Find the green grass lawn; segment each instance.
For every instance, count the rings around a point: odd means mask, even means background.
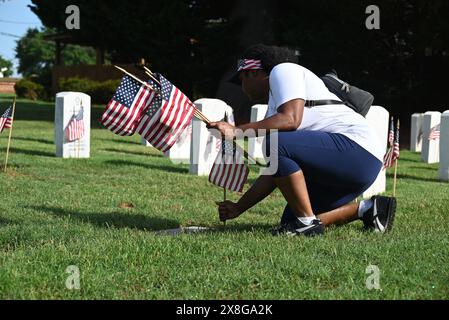
[[[228,222],[225,230],[219,222],[215,202],[223,198],[223,190],[208,183],[207,177],[190,176],[186,165],[174,165],[157,151],[140,145],[138,136],[121,138],[100,127],[98,120],[102,107],[95,107],[92,113],[91,158],[83,161],[55,158],[53,104],[18,100],[8,174],[0,173],[0,299],[290,299],[448,299],[449,292],[449,184],[437,181],[438,166],[420,163],[419,156],[403,150],[398,172],[398,211],[393,232],[386,235],[361,232],[362,222],[328,230],[323,237],[309,238],[271,237],[269,230],[279,221],[285,202],[278,191],[238,219]],[[181,226],[194,225],[212,227],[215,231],[199,234],[186,234],[176,237],[155,235],[153,231]],[[367,290],[366,285],[366,269],[371,264],[380,268],[380,290]],[[65,269],[71,265],[78,266],[81,275],[80,290],[68,290],[65,285],[68,274]],[[7,131],[0,135],[0,154],[3,164],[7,141]],[[0,100],[0,113],[6,106],[8,101],[4,95]],[[388,193],[392,187],[392,171],[388,172]],[[119,208],[123,202],[133,203],[134,208]],[[256,178],[257,168],[252,168],[250,180]],[[237,194],[228,196],[237,200]]]

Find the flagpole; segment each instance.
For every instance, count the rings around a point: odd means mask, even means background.
[[[393,197],[397,196],[396,195],[396,187],[397,175],[398,163],[398,159],[396,159],[395,162],[394,181],[393,179]]]
[[[12,135],[12,131],[13,127],[15,114],[16,100],[16,96],[14,96],[13,105],[12,117],[11,122],[11,128],[10,128],[8,141],[6,157],[5,162],[4,172],[6,173],[7,171],[7,166],[9,154],[11,139]]]

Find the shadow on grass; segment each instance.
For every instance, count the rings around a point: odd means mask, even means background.
[[[12,220],[1,217],[0,218],[0,227],[10,225],[17,224],[17,222]]]
[[[436,178],[427,178],[423,177],[415,176],[404,174],[397,174],[397,178],[400,179],[406,179],[418,181],[423,182],[435,182],[440,183],[443,182]],[[387,177],[392,179],[394,178],[394,174],[389,173],[388,175],[387,173]]]
[[[22,121],[54,121],[54,113],[55,115],[54,103],[50,102],[34,102],[29,100],[25,100],[19,99],[17,102],[15,119]]]
[[[111,148],[107,148],[105,149],[100,149],[100,150],[109,152],[118,153],[130,154],[135,155],[146,156],[162,158],[165,157],[161,154],[155,154],[147,152],[143,152],[133,151],[118,149]]]
[[[100,138],[96,138],[96,140],[100,140],[103,141],[116,143],[120,144],[124,144],[137,146],[139,145],[144,146],[139,143],[140,142],[131,141],[123,139],[122,140],[110,139]]]
[[[237,224],[230,223],[228,222],[226,226],[227,227],[221,226],[216,228],[215,232],[258,232],[271,233],[271,230],[276,227],[275,225],[259,223],[251,224],[241,224],[235,223]]]
[[[438,168],[434,167],[436,168],[425,166],[409,166],[411,167],[407,167],[411,169],[422,170],[426,170],[436,172],[438,172]]]
[[[175,228],[179,227],[179,222],[165,218],[153,217],[149,217],[142,214],[132,214],[124,212],[101,213],[87,212],[79,212],[56,207],[36,206],[29,206],[28,208],[33,210],[40,211],[59,217],[69,217],[80,221],[84,223],[89,223],[96,226],[106,228],[128,228],[149,231],[158,231],[166,229]]]
[[[25,141],[35,142],[51,145],[55,144],[54,143],[54,141],[50,140],[42,139],[30,138],[18,137],[14,137],[14,140]]]
[[[48,152],[35,150],[31,150],[16,148],[10,148],[10,153],[17,154],[31,155],[36,156],[49,157],[53,158],[55,157],[55,153]],[[5,152],[6,152],[6,148],[3,148],[2,151]]]
[[[406,162],[415,163],[419,163],[423,164],[424,163],[420,160],[413,159],[411,158],[401,157],[400,160],[400,162]]]
[[[175,166],[176,165],[160,165],[132,162],[133,161],[117,160],[109,160],[104,162],[106,163],[104,164],[115,166],[133,166],[148,169],[158,170],[160,171],[176,173],[188,174],[189,170],[188,168]]]

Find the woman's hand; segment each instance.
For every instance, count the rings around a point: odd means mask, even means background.
[[[224,135],[226,139],[231,140],[236,136],[236,127],[226,122],[220,121],[222,122],[212,122],[206,127],[209,129],[214,129],[218,131],[220,135],[220,136],[216,138],[220,138]]]
[[[237,203],[236,203],[229,201],[225,201],[223,202],[216,202],[219,206],[218,211],[219,209],[219,220],[223,222],[227,220],[231,220],[236,218],[242,214],[242,213]]]

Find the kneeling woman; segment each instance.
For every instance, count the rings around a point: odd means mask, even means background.
[[[266,197],[278,187],[287,201],[279,228],[273,234],[312,235],[323,233],[323,226],[346,223],[359,219],[363,220],[365,228],[383,232],[391,228],[395,212],[396,202],[394,198],[376,196],[359,204],[352,201],[372,185],[382,168],[383,151],[376,135],[365,118],[342,103],[337,96],[331,93],[320,78],[307,69],[295,63],[296,57],[289,49],[262,45],[257,45],[247,49],[239,63],[238,70],[232,81],[241,84],[243,91],[253,101],[268,101],[268,111],[264,120],[239,126],[240,130],[254,129],[279,130],[277,150],[270,150],[278,153],[278,171],[273,175],[261,175],[237,203],[228,201],[220,203],[219,210],[220,220],[234,219]],[[229,138],[234,137],[236,128],[224,122],[210,123],[210,128],[217,129]],[[306,101],[319,101],[313,108],[308,107]]]

